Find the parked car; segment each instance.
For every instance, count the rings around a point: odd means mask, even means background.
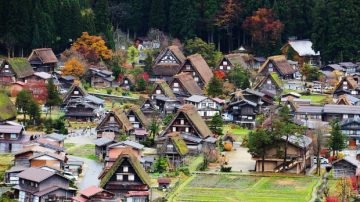
[[[65,177],[73,181],[77,181],[78,179],[79,178],[71,173],[71,172],[66,171],[64,172],[63,173],[64,177]]]
[[[324,157],[320,157],[320,164],[329,164],[329,160]],[[314,164],[317,164],[317,157],[314,157],[313,160]]]

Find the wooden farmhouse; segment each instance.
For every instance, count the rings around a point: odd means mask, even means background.
[[[347,177],[351,177],[356,176],[359,170],[360,166],[360,164],[358,160],[353,157],[348,156],[344,158],[337,160],[332,163],[333,167],[333,173],[335,178]]]
[[[100,182],[100,188],[102,188],[113,193],[122,200],[129,201],[136,201],[134,200],[142,201],[148,201],[149,199],[150,180],[148,175],[140,164],[139,160],[130,153],[124,153],[119,155],[113,165],[105,172],[99,176]]]
[[[154,87],[151,93],[150,94],[151,99],[155,100],[156,96],[162,96],[170,98],[175,99],[176,97],[172,90],[165,80],[159,80],[155,81]]]
[[[173,45],[166,48],[161,51],[161,52],[157,57],[154,62],[153,68],[152,68],[154,75],[157,79],[162,79],[168,81],[170,81],[173,76],[178,73],[179,70],[184,62],[186,58],[181,51],[178,46]]]
[[[54,72],[58,62],[58,60],[55,55],[51,48],[41,48],[37,49],[33,49],[32,52],[28,58],[29,63],[30,63],[33,68],[34,71],[39,72],[45,72],[50,73]]]
[[[220,62],[217,67],[218,70],[226,72],[226,73],[232,70],[232,69],[239,68],[248,69],[253,67],[254,65],[254,61],[252,56],[248,54],[240,53],[234,53],[226,55],[220,60]]]
[[[337,85],[334,90],[333,95],[336,98],[342,95],[344,95],[348,94],[355,97],[360,99],[360,75],[354,75],[350,76],[347,76],[342,78],[341,80]]]
[[[278,55],[274,56],[268,57],[264,64],[262,65],[258,71],[258,75],[265,76],[272,73],[276,73],[280,79],[293,79],[295,78],[295,74],[298,70],[291,66],[284,55]]]
[[[24,142],[28,141],[28,138],[24,135],[25,130],[23,126],[21,125],[9,125],[1,124],[0,127],[0,144],[5,152],[12,152],[20,150]]]
[[[194,95],[202,95],[204,94],[200,87],[199,86],[190,73],[182,73],[175,75],[173,79],[169,85],[176,97],[180,99],[180,100],[191,96]]]
[[[187,57],[184,63],[178,73],[188,73],[193,77],[195,81],[199,86],[202,90],[205,87],[213,76],[213,75],[212,71],[206,62],[200,54],[195,54]]]
[[[279,95],[282,93],[283,89],[283,83],[276,73],[269,73],[271,74],[267,74],[265,77],[261,77],[259,81],[257,81],[253,88],[255,90],[265,93],[267,92],[274,95]]]
[[[202,147],[204,143],[214,144],[217,140],[211,136],[214,136],[193,105],[189,104],[185,104],[179,109],[175,116],[159,136],[157,142],[157,148],[161,148],[163,143],[162,137],[168,136],[170,134],[174,132],[178,132],[185,141],[189,151],[189,153],[198,153],[202,151]]]
[[[125,113],[119,109],[113,109],[107,113],[100,123],[96,128],[97,134],[97,138],[107,137],[108,138],[113,139],[117,139],[121,134],[125,134],[129,135],[134,132],[134,128],[132,124],[128,119]]]
[[[195,95],[194,95],[190,97],[185,99],[185,103],[194,105],[197,110],[202,118],[208,120],[210,119],[217,114],[220,114],[220,104],[213,99],[205,96]]]
[[[116,82],[114,77],[112,76],[113,74],[113,72],[106,70],[101,70],[94,68],[90,68],[90,69],[92,73],[90,81],[92,87],[97,88],[106,88],[115,87],[117,82]]]
[[[287,56],[287,59],[296,61],[300,64],[300,68],[304,66],[304,64],[309,64],[313,66],[317,66],[317,67],[321,66],[321,61],[320,52],[316,52],[313,48],[313,43],[309,40],[290,40],[281,48],[282,54]]]
[[[0,83],[2,84],[6,84],[8,85],[17,81],[21,81],[26,83],[27,81],[33,77],[34,71],[31,65],[26,58],[8,58],[10,59],[5,59],[2,63],[0,67]]]
[[[112,202],[117,202],[120,200],[116,199],[116,198],[114,193],[107,191],[94,185],[82,190],[80,190],[78,195],[72,198],[72,201],[77,202],[94,202],[99,201],[99,202],[103,201]]]

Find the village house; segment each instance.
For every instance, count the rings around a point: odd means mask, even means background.
[[[283,79],[293,79],[295,78],[295,74],[298,70],[291,66],[284,55],[278,55],[274,56],[268,57],[264,64],[262,65],[258,71],[258,75],[263,76],[274,73],[277,74],[278,78]]]
[[[1,124],[0,127],[0,144],[2,149],[12,152],[20,150],[22,146],[22,144],[28,140],[24,133],[25,131],[24,127],[21,125],[7,125]]]
[[[359,161],[354,158],[355,157],[346,156],[346,157],[335,161],[332,163],[333,173],[334,177],[337,178],[346,177],[350,177],[357,176],[357,174],[359,171],[360,166]]]
[[[336,104],[339,105],[355,105],[359,106],[360,104],[360,99],[353,96],[349,94],[342,94],[344,95],[340,95],[336,101]]]
[[[33,80],[40,81],[41,81],[46,84],[47,84],[49,79],[52,79],[52,75],[46,72],[34,72],[34,75]]]
[[[282,93],[284,84],[283,83],[283,82],[278,76],[276,73],[269,73],[271,74],[267,74],[265,77],[261,78],[260,79],[254,86],[253,89],[257,90],[263,93],[269,92],[270,93],[274,95],[278,95]]]
[[[62,156],[63,157],[58,157],[61,159],[65,159],[65,153],[63,152],[54,150],[50,148],[44,147],[40,145],[34,144],[26,144],[28,145],[24,145],[24,148],[14,153],[14,166],[17,167],[31,167],[30,157],[31,158],[34,156],[42,154],[49,154],[51,153]]]
[[[161,138],[166,136],[174,132],[179,132],[181,136],[185,141],[189,151],[189,153],[198,153],[202,151],[203,143],[215,144],[216,140],[213,136],[213,135],[209,128],[199,114],[193,105],[189,104],[185,104],[179,108],[175,116],[158,137],[156,141],[157,143],[157,148],[161,148],[163,143]]]
[[[220,114],[220,108],[219,103],[214,100],[211,98],[204,96],[198,95],[194,95],[190,97],[185,99],[185,103],[187,104],[191,104],[195,106],[198,112],[203,119],[211,119],[216,114]]]
[[[99,202],[103,201],[110,202],[117,202],[119,201],[112,192],[107,191],[94,185],[82,190],[80,190],[78,195],[72,198],[72,201],[77,202]]]
[[[358,69],[358,65],[351,62],[340,62],[339,65],[345,70],[345,74],[347,75],[354,74],[356,73]]]
[[[199,86],[190,73],[182,73],[175,75],[173,79],[169,85],[173,92],[176,96],[178,98],[181,100],[185,98],[189,97],[193,95],[202,95],[204,94],[200,87]]]
[[[162,96],[174,99],[176,99],[176,97],[172,90],[165,80],[159,80],[155,81],[154,87],[151,93],[150,94],[151,99],[155,100],[156,96]]]
[[[173,76],[178,73],[179,70],[184,62],[186,58],[181,51],[178,46],[173,45],[166,48],[162,50],[155,60],[152,69],[155,78],[158,79],[162,79],[166,81],[170,81]]]
[[[142,111],[146,118],[150,119],[154,117],[159,115],[159,113],[156,106],[148,96],[140,96],[139,100],[141,101],[140,108],[141,112]]]
[[[284,168],[283,146],[286,140],[286,137],[279,139],[276,144],[266,150],[265,158],[264,163],[264,172],[281,172],[294,173],[299,174],[303,172],[305,168],[304,165],[307,167],[311,165],[311,146],[312,140],[308,137],[303,135],[299,136],[291,135],[288,139],[287,158],[285,164],[285,171]],[[262,165],[263,161],[261,156],[257,156],[253,154],[253,159],[256,160],[256,164],[255,168],[256,172],[262,172]]]
[[[343,77],[339,83],[337,85],[334,90],[333,95],[336,98],[340,96],[345,94],[349,94],[355,97],[360,99],[360,75],[355,75],[351,76],[347,76]]]
[[[140,160],[142,156],[142,150],[144,149],[144,145],[141,144],[130,140],[124,140],[126,141],[116,142],[110,145],[108,145],[107,150],[106,157],[104,160],[104,167],[106,168],[110,168],[116,160],[118,156],[122,154],[122,153],[131,152],[131,154],[135,157]]]
[[[140,108],[140,107],[135,105],[130,108],[127,113],[127,117],[133,126],[135,130],[134,129],[135,140],[138,141],[143,141],[147,139],[148,132],[147,131],[148,126],[149,128],[150,123],[149,121],[143,113]]]
[[[19,184],[13,187],[16,190],[19,202],[36,201],[42,202],[49,201],[64,201],[69,200],[75,195],[76,189],[69,187],[70,180],[56,172],[51,171],[40,168],[29,168],[18,174],[19,180]]]
[[[122,78],[119,86],[120,86],[125,89],[129,90],[133,88],[134,85],[135,87],[136,81],[136,77],[135,79],[134,75],[130,74],[125,74]]]
[[[252,56],[248,54],[242,53],[231,53],[233,54],[228,54],[223,57],[217,67],[217,69],[221,71],[228,72],[237,67],[240,68],[246,69],[250,69],[253,68],[254,64],[254,60]]]
[[[183,165],[185,156],[187,155],[189,151],[185,141],[184,140],[181,136],[179,132],[172,132],[165,136],[157,139],[157,142],[161,142],[162,143],[157,145],[157,151],[160,156],[166,156],[170,165],[170,169],[173,170],[182,165]]]
[[[68,91],[66,95],[64,96],[63,100],[62,107],[65,108],[65,117],[68,119],[82,121],[91,121],[95,119],[99,114],[100,110],[101,111],[105,101],[92,95],[89,95],[80,85],[76,84],[74,84]]]
[[[310,64],[311,66],[315,66],[319,67],[321,66],[321,62],[320,51],[316,52],[314,51],[312,42],[310,40],[304,39],[306,40],[290,40],[281,48],[282,54],[287,56],[287,59],[294,60],[298,62],[301,68],[305,65],[303,64]]]
[[[92,142],[95,144],[95,155],[101,160],[105,159],[107,151],[107,147],[112,144],[115,143],[115,140],[111,138],[107,137],[100,137],[102,138],[98,138]]]
[[[155,105],[159,112],[163,115],[172,114],[176,113],[177,109],[181,106],[181,102],[175,98],[165,97],[167,96],[165,96],[160,95],[155,97]]]
[[[140,201],[148,201],[149,199],[150,179],[148,175],[142,167],[138,159],[130,153],[123,153],[119,155],[113,165],[99,176],[100,182],[100,188],[102,188],[113,193],[122,200],[131,202]]]
[[[254,59],[253,69],[257,70],[260,69],[261,66],[265,63],[266,59],[265,57],[256,57],[256,56],[252,59]]]
[[[106,137],[113,140],[119,138],[121,134],[124,134],[129,135],[133,133],[134,129],[133,125],[132,124],[127,117],[125,113],[125,112],[120,109],[114,109],[108,112],[107,112],[105,116],[100,123],[96,128],[97,134],[97,138],[101,138]]]
[[[55,55],[51,48],[41,48],[37,49],[33,49],[32,52],[28,58],[28,60],[32,67],[35,72],[45,72],[50,73],[54,72],[58,62],[58,60]]]
[[[10,84],[15,82],[18,81],[26,82],[33,77],[34,72],[32,67],[30,63],[28,62],[26,58],[8,58],[10,59],[5,59],[2,63],[0,67],[0,83],[3,84]]]
[[[92,72],[90,82],[92,87],[95,88],[106,88],[115,87],[117,84],[114,77],[112,76],[113,72],[106,70],[101,70],[94,68],[90,68],[91,74]]]
[[[29,158],[30,167],[35,167],[48,166],[54,168],[58,170],[63,170],[66,162],[66,160],[65,156],[56,154],[54,153],[38,153],[40,154],[36,154]]]
[[[356,148],[360,143],[360,117],[355,117],[357,118],[352,118],[346,119],[341,122],[341,129],[343,134],[347,136],[348,136],[348,146],[352,148]]]
[[[180,69],[178,73],[188,73],[193,77],[195,81],[199,86],[202,90],[205,87],[213,76],[212,70],[210,68],[206,62],[200,54],[195,54],[187,57],[184,63]]]
[[[60,75],[57,77],[59,84],[59,86],[63,89],[69,89],[73,86],[75,79],[75,77],[70,75],[66,76]]]
[[[249,89],[244,89],[246,90],[238,90],[235,92],[231,94],[230,102],[227,105],[226,111],[227,113],[232,115],[233,121],[234,122],[241,125],[242,127],[253,128],[255,127],[256,121],[256,115],[260,112],[261,108],[262,103],[263,105],[262,98],[264,95],[263,93]]]

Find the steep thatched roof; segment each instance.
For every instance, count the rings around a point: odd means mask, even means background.
[[[133,112],[135,115],[144,126],[146,129],[150,124],[150,123],[148,119],[146,117],[141,110],[139,106],[135,105],[133,106],[129,109],[128,114],[131,112]]]
[[[164,93],[166,97],[172,98],[176,98],[175,94],[173,92],[169,86],[166,82],[167,81],[161,80],[157,80],[155,83],[154,91],[157,87],[158,85],[162,90]],[[153,94],[156,94],[156,92],[153,92]]]
[[[120,123],[121,123],[123,128],[121,128],[127,132],[133,129],[134,129],[132,124],[131,123],[128,119],[125,113],[120,109],[112,109],[112,110],[108,112],[97,127],[97,129],[100,129],[106,122],[109,118],[110,116],[114,116],[115,119]]]
[[[126,160],[128,161],[135,171],[138,176],[144,184],[148,185],[150,188],[150,183],[151,183],[150,179],[148,175],[143,168],[137,158],[130,153],[124,153],[120,154],[114,163],[110,168],[105,174],[101,176],[100,185],[101,189],[102,187],[103,189],[113,175],[117,173],[116,172],[121,164]]]
[[[3,121],[15,118],[16,116],[16,110],[15,106],[9,98],[5,93],[0,93],[0,121]]]
[[[267,59],[261,67],[260,67],[258,72],[261,73],[267,67],[270,62],[274,64],[274,65],[282,75],[287,75],[295,73],[296,70],[294,70],[287,60],[285,56],[286,55],[275,55],[277,56],[272,56],[267,58]]]
[[[212,71],[204,59],[200,54],[195,54],[188,56],[187,59],[192,65],[194,67],[195,71],[197,71],[204,83],[207,84],[213,76],[213,72]]]
[[[183,73],[183,72],[174,76],[174,78],[173,82],[176,80],[178,80],[181,85],[183,86],[184,90],[188,92],[191,95],[202,95],[204,94],[200,87],[199,86],[190,73]]]
[[[41,61],[44,64],[57,63],[58,61],[52,49],[50,48],[41,48],[37,49],[33,49],[31,54],[30,55],[28,59],[28,61],[37,60],[37,59]]]
[[[33,69],[31,65],[26,58],[11,58],[6,60],[9,64],[14,72],[16,74],[17,78],[24,78],[33,75],[34,73]]]
[[[189,152],[188,149],[188,148],[184,140],[179,133],[180,132],[173,132],[168,135],[172,142],[179,154],[183,156],[187,154]]]
[[[65,95],[63,99],[63,101],[64,103],[68,101],[68,100],[71,96],[74,90],[77,89],[82,96],[83,97],[84,97],[88,95],[86,91],[80,84],[74,83]]]

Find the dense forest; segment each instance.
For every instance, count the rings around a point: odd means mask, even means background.
[[[0,0],[0,53],[15,56],[27,55],[31,49],[37,47],[51,47],[57,52],[61,52],[86,30],[91,34],[100,34],[105,38],[109,46],[113,46],[113,31],[119,29],[131,37],[144,36],[152,28],[159,29],[171,37],[178,38],[183,41],[197,36],[208,42],[213,42],[220,51],[227,52],[236,49],[241,45],[259,55],[266,56],[278,53],[281,45],[291,37],[299,39],[312,39],[315,49],[321,51],[322,59],[325,63],[341,61],[352,61],[360,59],[360,1],[354,0],[258,0],[118,0]]]

